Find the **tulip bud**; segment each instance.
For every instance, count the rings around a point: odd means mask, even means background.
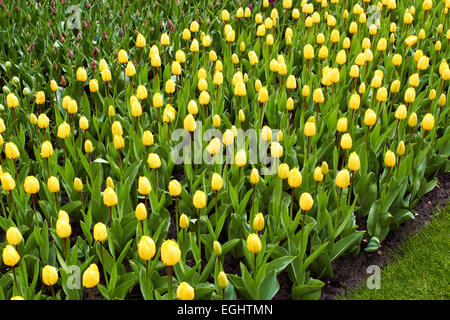
[[[314,201],[312,197],[309,193],[305,192],[301,194],[299,202],[300,204],[301,210],[306,211],[308,211],[313,207]]]
[[[58,237],[64,239],[70,236],[71,234],[71,227],[68,221],[62,219],[58,219],[57,223],[56,224],[56,229]]]
[[[138,253],[141,259],[147,261],[153,258],[156,252],[156,247],[154,242],[152,238],[148,236],[142,236],[138,244],[137,245],[138,249]]]
[[[325,175],[327,174],[329,170],[327,162],[323,161],[321,165],[321,172]]]
[[[193,199],[193,203],[194,207],[198,209],[202,209],[206,207],[207,200],[206,196],[204,192],[200,190],[197,190],[194,194]]]
[[[180,228],[185,229],[189,226],[189,219],[185,214],[181,214],[181,215],[179,219],[179,224]]]
[[[264,226],[265,223],[263,214],[261,212],[257,214],[256,214],[253,220],[253,224],[252,225],[254,230],[258,231],[258,232],[263,230]]]
[[[350,183],[350,175],[348,170],[346,169],[339,171],[336,177],[336,185],[341,188],[343,189],[347,188]]]
[[[213,250],[215,255],[217,256],[221,256],[222,254],[222,249],[221,245],[218,241],[214,241],[213,244]]]
[[[39,182],[34,176],[28,176],[25,178],[24,185],[24,191],[28,194],[35,194],[38,192],[39,192],[40,187]]]
[[[148,178],[144,176],[140,176],[138,180],[138,190],[139,194],[144,195],[149,195],[152,189],[150,182]]]
[[[279,165],[278,171],[278,175],[280,179],[287,179],[289,176],[289,166],[285,163],[283,163]]]
[[[211,186],[212,190],[217,191],[222,189],[223,185],[223,180],[221,176],[219,174],[215,173],[214,173],[212,177]]]
[[[348,121],[347,118],[343,117],[345,118],[340,118],[337,123],[337,131],[341,133],[347,131],[347,125]]]
[[[348,166],[352,171],[358,171],[360,168],[360,161],[359,157],[356,152],[352,152],[349,157],[349,161]]]
[[[136,40],[136,45],[138,48],[142,48],[146,46],[146,40],[144,36],[140,33],[138,33]]]
[[[428,131],[432,130],[435,122],[434,117],[431,113],[427,113],[422,120],[421,127],[423,130]]]
[[[225,273],[226,272],[220,271],[218,277],[218,284],[221,289],[224,289],[228,287],[229,282]]]
[[[390,167],[394,167],[396,164],[396,157],[394,153],[392,151],[388,150],[385,154],[384,161],[386,166]]]
[[[118,59],[119,63],[127,63],[128,61],[128,56],[127,52],[123,49],[121,49],[118,53]]]
[[[97,286],[99,282],[100,277],[97,265],[95,264],[91,264],[83,274],[82,280],[83,284],[83,286],[87,288],[91,288]]]
[[[2,173],[4,174],[0,174],[0,178],[2,187],[3,190],[7,191],[11,191],[15,189],[16,185],[16,184],[12,176],[8,173]]]
[[[66,122],[64,121],[63,123],[58,126],[57,135],[58,137],[62,139],[66,139],[70,134],[70,125]]]
[[[314,122],[308,122],[310,121],[306,122],[304,129],[304,134],[309,137],[314,136],[315,136],[316,132],[316,127]]]
[[[116,205],[118,201],[118,199],[116,193],[113,188],[109,187],[108,187],[104,190],[103,195],[103,201],[106,206],[111,207]]]
[[[82,67],[79,67],[76,72],[76,79],[81,82],[85,82],[87,79],[87,74],[86,70]]]
[[[320,166],[319,166],[315,168],[313,175],[314,180],[317,182],[321,182],[323,180],[324,176],[323,174]]]
[[[277,142],[272,142],[270,147],[271,151],[271,156],[275,158],[281,158],[281,157],[283,154],[283,147]]]
[[[306,44],[303,50],[304,57],[306,60],[310,60],[314,58],[314,51],[313,47],[309,44]]]
[[[258,169],[254,168],[253,168],[250,175],[250,181],[252,185],[256,185],[259,181],[259,174]]]
[[[16,144],[13,142],[9,142],[5,144],[5,148],[4,150],[5,154],[8,159],[17,159],[20,155],[20,153],[18,149]]]
[[[186,282],[181,282],[178,286],[176,291],[177,297],[180,300],[193,300],[195,296],[194,291],[194,289]]]
[[[11,245],[16,245],[20,244],[22,240],[22,236],[19,230],[15,227],[10,227],[9,229],[8,227],[6,234],[6,238],[7,242]]]
[[[214,114],[213,121],[213,126],[216,128],[220,127],[221,123],[221,119],[219,115],[217,113],[215,116]]]
[[[52,176],[48,178],[47,184],[48,188],[51,193],[56,193],[60,191],[60,187],[59,182],[57,178],[53,176]]]
[[[56,92],[58,90],[58,86],[56,81],[53,79],[52,79],[50,83],[51,90],[54,92]]]
[[[249,235],[247,239],[247,247],[250,252],[256,254],[260,252],[262,246],[261,241],[257,234],[253,233]]]
[[[397,148],[397,155],[400,157],[404,155],[405,153],[405,145],[403,141],[400,141]]]
[[[103,242],[104,241],[107,239],[107,231],[106,227],[103,223],[99,222],[98,223],[94,225],[94,231],[93,233],[95,241]]]
[[[401,104],[397,109],[395,113],[395,118],[399,120],[403,120],[406,119],[407,114],[407,110],[405,105]]]
[[[20,261],[20,257],[15,248],[12,246],[8,244],[3,250],[2,255],[3,263],[8,266],[13,267]]]
[[[444,107],[446,104],[446,96],[443,92],[439,98],[438,103],[438,104],[440,107]]]
[[[178,245],[175,241],[171,240],[167,240],[165,241],[164,241],[161,247],[161,259],[166,266],[172,266],[178,263],[180,259],[181,255],[181,252]]]
[[[149,130],[147,130],[143,132],[142,142],[145,146],[149,146],[153,145],[154,141],[153,135]]]
[[[57,283],[58,279],[58,273],[56,268],[52,266],[48,265],[46,265],[42,270],[42,280],[46,286],[52,286]]]
[[[242,167],[246,165],[247,161],[247,158],[245,150],[241,149],[243,150],[238,151],[235,156],[235,163],[238,167]]]
[[[159,155],[155,153],[150,153],[148,156],[147,161],[151,169],[158,169],[161,165],[161,161]]]
[[[374,125],[376,122],[377,118],[376,114],[371,108],[367,109],[365,113],[364,120],[365,125],[369,127]]]

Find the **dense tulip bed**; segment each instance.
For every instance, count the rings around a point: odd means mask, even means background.
[[[435,187],[437,170],[449,171],[450,135],[448,111],[450,32],[449,15],[450,1],[343,0],[277,1],[87,1],[75,8],[76,1],[54,0],[44,4],[29,0],[19,7],[14,1],[0,1],[0,113],[2,266],[0,276],[0,299],[175,299],[272,299],[280,289],[277,276],[287,271],[293,299],[319,299],[324,277],[333,276],[332,262],[341,256],[378,251],[390,230],[415,217],[411,211],[420,197]],[[177,149],[181,141],[193,141],[187,145],[191,155]]]

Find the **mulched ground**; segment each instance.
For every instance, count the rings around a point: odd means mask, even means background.
[[[349,290],[358,286],[366,280],[369,275],[366,272],[368,266],[373,265],[384,266],[390,261],[405,239],[416,233],[428,223],[430,222],[435,212],[439,209],[445,207],[450,197],[450,173],[438,173],[437,177],[439,181],[438,185],[430,192],[424,196],[414,208],[415,219],[408,221],[401,225],[399,229],[391,231],[386,239],[383,241],[381,249],[376,253],[368,253],[363,250],[355,257],[346,256],[338,259],[333,264],[334,277],[323,280],[326,284],[322,290],[321,300],[333,300],[337,296],[345,293]]]

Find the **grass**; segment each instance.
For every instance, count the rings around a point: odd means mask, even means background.
[[[431,223],[424,227],[421,231],[405,241],[405,242],[396,254],[393,261],[389,262],[386,267],[381,270],[381,287],[379,290],[373,289],[368,289],[365,283],[359,288],[351,291],[344,296],[337,299],[365,300],[396,300],[400,299],[407,300],[445,300],[450,299],[450,279],[448,276],[450,272],[449,262],[450,260],[450,248],[449,244],[450,226],[450,205],[447,205],[445,209],[439,211],[433,219]]]

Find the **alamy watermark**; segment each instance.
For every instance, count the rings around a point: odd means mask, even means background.
[[[371,275],[367,278],[366,284],[368,289],[381,289],[381,270],[379,266],[377,265],[371,265],[367,267],[366,273]]]

